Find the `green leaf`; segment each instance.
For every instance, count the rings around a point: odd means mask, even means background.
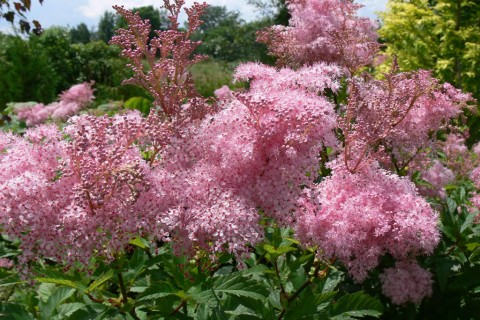
[[[6,303],[0,302],[0,319],[5,320],[25,320],[34,319],[34,318],[25,308],[25,306],[18,304],[10,303]]]
[[[41,318],[46,320],[50,320],[54,314],[55,310],[59,304],[67,299],[72,296],[76,289],[64,287],[57,287],[53,293],[48,299],[46,303],[40,302],[39,306]]]
[[[270,254],[272,260],[275,260],[280,256],[284,254],[292,251],[296,251],[297,249],[288,245],[289,246],[281,246],[277,248],[274,247],[274,246],[267,244],[266,244],[263,246],[265,251],[269,254]]]
[[[38,273],[43,275],[42,276],[36,277],[35,281],[42,283],[49,283],[61,285],[77,289],[81,292],[84,292],[88,287],[80,281],[82,280],[77,277],[74,277],[70,275],[53,270],[49,269],[42,269],[37,271]]]
[[[266,289],[262,285],[251,279],[245,277],[239,272],[226,276],[222,276],[209,279],[211,284],[206,283],[204,286],[208,288],[204,291],[199,290],[199,288],[194,287],[188,292],[194,300],[200,303],[207,303],[217,295],[222,294],[233,295],[239,297],[243,297],[263,301],[266,297],[268,293]]]
[[[12,285],[24,283],[26,281],[21,281],[18,275],[17,274],[13,274],[8,272],[4,272],[3,270],[0,270],[0,287],[10,286]]]
[[[83,287],[84,288],[87,286],[82,286],[78,283],[71,280],[62,279],[48,278],[42,278],[41,277],[34,279],[38,282],[43,283],[48,283],[61,285],[69,287],[82,291],[84,291],[80,289]]]
[[[480,243],[476,242],[472,242],[474,243],[470,243],[466,244],[466,247],[468,251],[473,251],[477,248],[480,247]]]
[[[333,306],[330,313],[332,317],[330,319],[334,320],[353,319],[360,318],[366,316],[375,317],[379,317],[383,312],[383,307],[380,301],[360,291],[356,293],[351,294],[347,294],[339,299],[337,303]]]
[[[86,304],[78,302],[74,302],[72,303],[68,303],[62,304],[58,307],[57,307],[59,318],[63,319],[71,316],[78,310],[84,309]]]
[[[436,266],[436,273],[438,280],[439,285],[441,292],[444,292],[447,284],[451,268],[454,264],[450,261],[445,259],[439,260]]]
[[[138,237],[137,237],[133,239],[129,242],[129,244],[134,245],[144,250],[149,248],[149,244],[148,243],[145,239]]]
[[[336,270],[331,270],[328,276],[324,281],[322,292],[323,293],[328,293],[334,291],[335,289],[338,285],[343,279],[343,273]]]
[[[479,212],[474,212],[476,213],[472,213],[467,216],[460,229],[460,233],[462,233],[473,224],[473,222],[478,213]]]
[[[115,274],[114,270],[113,269],[109,269],[109,270],[101,275],[89,286],[87,290],[85,290],[85,293],[90,293],[111,279]]]
[[[285,315],[285,320],[299,320],[307,318],[309,319],[313,316],[323,312],[326,307],[331,300],[336,296],[337,292],[331,292],[323,294],[314,294],[310,289],[303,294],[293,303],[289,307],[287,312]]]
[[[149,287],[137,298],[136,302],[141,302],[150,300],[154,300],[162,298],[169,296],[176,295],[175,291],[170,284],[166,283],[163,283],[159,284],[154,284]]]
[[[455,214],[456,212],[457,204],[453,199],[449,198],[446,199],[448,209],[450,213],[451,213]]]

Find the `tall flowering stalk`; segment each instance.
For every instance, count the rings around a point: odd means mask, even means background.
[[[117,30],[117,35],[113,37],[110,43],[119,45],[123,49],[121,54],[132,62],[128,66],[134,71],[134,75],[123,83],[139,85],[151,93],[155,100],[155,104],[168,116],[176,115],[181,112],[181,107],[188,99],[196,96],[192,78],[188,68],[205,57],[193,53],[200,43],[189,39],[192,34],[202,22],[200,17],[207,6],[206,3],[201,4],[195,3],[191,8],[185,9],[188,19],[188,28],[186,32],[179,30],[178,16],[184,4],[184,0],[177,0],[172,3],[168,0],[164,0],[164,5],[169,14],[170,25],[168,30],[163,31],[159,30],[155,31],[158,36],[149,40],[151,26],[148,20],[142,20],[138,13],[134,13],[119,6],[113,7],[127,22],[130,28]]]

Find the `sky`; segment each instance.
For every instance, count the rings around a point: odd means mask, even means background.
[[[31,20],[35,19],[41,22],[43,28],[47,28],[54,25],[67,26],[73,27],[81,23],[85,23],[91,28],[96,28],[100,16],[107,10],[112,10],[113,4],[123,5],[127,8],[152,5],[159,8],[163,1],[159,0],[44,0],[43,5],[40,5],[38,0],[33,0],[31,10],[27,17]],[[258,17],[256,8],[247,3],[247,0],[203,0],[211,5],[215,5],[226,6],[228,10],[235,10],[240,12],[243,19],[247,21],[251,21]],[[385,10],[387,0],[356,0],[365,6],[358,14],[372,18],[376,18],[375,12]],[[7,31],[11,26],[4,20],[0,20],[0,31]],[[193,0],[186,0],[187,6],[195,1]]]

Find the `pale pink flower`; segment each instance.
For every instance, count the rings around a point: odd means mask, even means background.
[[[291,16],[288,27],[274,26],[260,32],[258,36],[258,41],[266,43],[269,47],[270,52],[286,65],[297,66],[319,62],[326,62],[335,63],[345,68],[352,73],[359,68],[370,63],[379,48],[379,43],[377,42],[376,23],[370,19],[357,17],[357,11],[361,6],[350,1],[330,0],[293,0],[288,2],[288,6]]]
[[[60,94],[59,99],[62,102],[66,104],[74,103],[78,105],[78,109],[81,109],[87,106],[92,102],[95,97],[93,96],[94,91],[91,86],[93,84],[85,82],[80,84],[75,85]]]
[[[0,268],[10,269],[11,268],[15,265],[14,264],[12,260],[5,258],[0,258]]]
[[[432,274],[418,265],[418,263],[414,260],[407,260],[405,261],[397,261],[394,268],[388,268],[379,276],[382,283],[382,290],[383,294],[391,299],[393,303],[399,305],[411,302],[419,305],[423,299],[432,295]]]
[[[422,174],[421,178],[430,184],[430,186],[420,186],[419,191],[422,195],[431,197],[438,196],[442,198],[445,197],[445,191],[444,186],[455,181],[455,174],[451,170],[446,167],[438,160],[434,160],[432,165],[426,170]]]
[[[437,226],[438,215],[423,198],[419,196],[414,185],[411,181],[381,169],[374,162],[355,173],[350,173],[342,164],[332,164],[332,175],[326,178],[304,198],[300,202],[300,208],[297,213],[297,234],[304,243],[317,246],[320,257],[329,259],[337,258],[345,265],[355,280],[362,281],[367,277],[369,271],[377,266],[381,257],[387,253],[400,260],[419,255],[432,253],[440,238]]]
[[[218,100],[229,101],[233,99],[234,99],[233,91],[226,85],[225,85],[220,88],[215,90],[214,93]]]

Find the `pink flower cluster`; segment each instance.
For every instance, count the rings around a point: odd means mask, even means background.
[[[5,233],[22,241],[21,246],[23,253],[19,258],[20,265],[27,265],[27,261],[36,260],[39,256],[46,257],[72,264],[78,261],[87,266],[90,258],[94,253],[111,259],[138,230],[137,220],[132,218],[141,214],[133,209],[140,192],[149,189],[143,173],[144,162],[138,149],[133,143],[142,130],[141,121],[131,121],[131,116],[102,117],[98,118],[85,116],[73,118],[63,132],[52,126],[41,125],[26,132],[24,138],[10,139],[10,143],[4,147],[0,165],[0,212],[0,223]],[[64,140],[66,134],[69,138]]]
[[[229,101],[233,99],[234,98],[233,91],[226,85],[225,85],[220,88],[216,89],[214,92],[214,94],[218,100],[223,101]]]
[[[59,95],[59,101],[46,105],[40,103],[36,104],[27,104],[23,103],[19,104],[15,104],[14,110],[19,120],[25,121],[27,126],[29,127],[41,124],[49,119],[65,121],[71,116],[77,114],[82,109],[89,105],[94,100],[93,91],[90,83],[81,83],[73,86]]]
[[[413,166],[424,149],[436,146],[435,132],[445,127],[449,120],[459,115],[470,100],[471,96],[463,93],[448,84],[441,85],[426,71],[398,73],[395,64],[391,73],[387,74],[385,80],[360,79],[356,78],[352,79],[349,86],[350,92],[346,109],[346,115],[343,121],[342,128],[345,139],[345,162],[350,171],[355,171],[363,163],[374,160],[379,161],[400,172]]]
[[[361,6],[350,1],[332,0],[293,0],[288,2],[288,6],[291,16],[288,27],[274,26],[259,33],[258,41],[266,43],[269,47],[271,54],[279,58],[282,63],[293,66],[298,66],[315,63],[320,61],[334,63],[346,68],[352,74],[361,67],[370,63],[379,48],[376,31],[377,25],[372,20],[356,16],[357,11]]]
[[[237,69],[237,77],[252,79],[250,91],[229,102],[225,100],[220,111],[207,115],[202,122],[195,121],[182,128],[161,151],[160,158],[167,161],[157,163],[155,183],[151,183],[152,189],[161,186],[166,186],[156,192],[162,194],[156,207],[168,205],[168,214],[158,214],[159,224],[167,228],[177,250],[184,253],[189,253],[200,247],[212,253],[225,250],[239,254],[245,253],[245,244],[258,242],[263,236],[259,221],[258,207],[281,221],[291,220],[295,207],[295,197],[301,194],[301,185],[311,184],[313,179],[306,176],[306,171],[315,171],[319,159],[318,155],[322,142],[329,145],[336,142],[333,131],[336,119],[332,104],[317,94],[330,85],[338,85],[334,79],[338,74],[338,68],[318,64],[314,71],[318,77],[316,83],[299,83],[291,77],[296,73],[289,69],[276,70],[270,67],[254,64],[246,64]]]
[[[422,174],[422,179],[431,185],[427,186],[420,186],[419,191],[422,195],[427,196],[433,197],[437,196],[442,198],[445,197],[445,191],[444,186],[455,181],[455,174],[450,169],[446,167],[438,160],[434,160],[432,165],[426,170]]]
[[[382,284],[382,290],[383,294],[391,299],[393,303],[399,305],[411,302],[418,304],[426,297],[432,296],[432,274],[418,265],[417,261],[410,260],[396,262],[395,267],[386,269],[380,277]]]
[[[7,258],[0,258],[0,268],[2,268],[9,269],[13,267],[14,265],[13,261]]]
[[[319,246],[320,257],[331,259],[336,257],[347,267],[356,281],[363,281],[371,270],[377,266],[381,257],[387,253],[400,260],[420,255],[432,253],[440,238],[437,226],[437,215],[423,197],[418,195],[415,185],[409,180],[383,170],[374,162],[355,173],[350,172],[340,163],[332,163],[332,176],[326,178],[306,196],[300,200],[300,208],[298,216],[297,234],[304,243]]]

